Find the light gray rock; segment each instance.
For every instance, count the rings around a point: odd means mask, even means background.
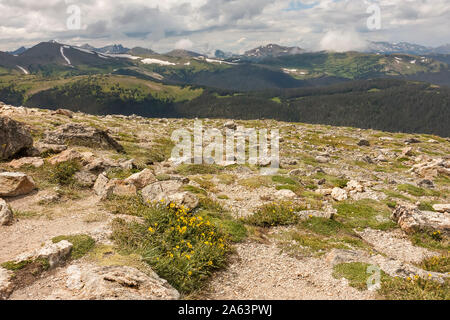
[[[330,219],[333,217],[334,213],[330,210],[326,211],[310,210],[305,210],[307,211],[301,211],[297,213],[302,220],[306,220],[313,217],[320,218]]]
[[[123,147],[116,141],[112,138],[104,131],[96,128],[84,126],[80,124],[69,123],[54,131],[49,131],[45,133],[42,142],[47,144],[51,144],[68,145],[66,144],[100,148],[116,150],[118,152],[123,152]]]
[[[176,300],[180,298],[180,294],[164,280],[159,277],[153,272],[144,273],[134,268],[126,266],[104,266],[85,265],[81,266],[72,266],[67,270],[68,278],[66,285],[69,290],[77,290],[76,295],[76,299],[87,300]]]
[[[334,266],[335,265],[343,263],[360,262],[365,262],[369,260],[370,256],[366,253],[364,251],[356,250],[333,249],[327,254],[325,258],[328,263]]]
[[[224,128],[232,130],[236,130],[237,128],[237,126],[235,122],[233,121],[229,121],[224,124]]]
[[[184,183],[177,181],[170,180],[166,181],[158,182],[151,184],[142,190],[142,196],[144,200],[149,203],[155,202],[174,203],[180,206],[182,205],[188,208],[193,209],[197,207],[199,202],[198,197],[188,192],[184,192],[180,191],[180,190]]]
[[[14,286],[12,280],[13,276],[13,272],[0,267],[0,301],[2,300],[6,300],[10,296],[14,289]]]
[[[7,203],[2,199],[0,199],[0,226],[8,225],[12,224],[13,220],[13,214]]]
[[[433,209],[438,212],[443,213],[450,213],[450,204],[435,204],[434,206],[433,204]]]
[[[417,208],[413,207],[409,207],[398,205],[394,211],[392,215],[392,219],[398,223],[402,230],[409,234],[414,233],[420,231],[439,231],[443,234],[449,236],[450,234],[450,213],[433,212],[427,211],[422,211]]]
[[[318,156],[314,159],[318,162],[324,164],[329,162],[330,160],[330,158],[328,157],[322,156]]]
[[[23,157],[25,158],[16,159],[11,161],[8,165],[9,166],[15,169],[19,169],[25,166],[31,166],[36,168],[40,168],[44,165],[44,161],[43,158],[39,157]]]
[[[293,191],[289,190],[278,190],[274,195],[276,199],[295,199],[297,196]]]
[[[0,197],[13,197],[27,194],[37,188],[32,178],[23,173],[13,172],[4,172],[0,174]]]
[[[66,145],[53,144],[49,144],[41,142],[37,142],[39,143],[36,143],[35,148],[38,152],[40,155],[45,154],[58,154],[68,149]]]
[[[73,149],[68,149],[53,157],[48,160],[49,163],[53,165],[57,165],[57,164],[70,161],[74,161],[78,160],[79,161],[83,160],[83,155],[79,152]]]
[[[45,259],[49,261],[50,268],[54,268],[62,265],[66,263],[66,262],[70,257],[73,246],[73,244],[65,240],[55,243],[51,241],[47,241],[43,247],[34,255],[35,259]]]
[[[144,169],[144,170],[138,173],[134,174],[126,179],[125,178],[125,182],[129,184],[133,184],[137,189],[141,189],[157,181],[157,180],[151,169]]]
[[[357,192],[364,192],[365,190],[364,186],[358,182],[354,180],[350,180],[352,181],[349,181],[345,189],[350,192],[352,191]]]
[[[107,186],[109,182],[109,180],[106,175],[102,173],[98,177],[94,185],[93,189],[96,195],[106,199],[108,196],[112,194],[112,188],[107,188]]]
[[[348,199],[348,194],[346,190],[339,188],[334,188],[332,191],[331,195],[334,200],[339,201],[344,201]]]
[[[95,184],[97,177],[95,174],[83,170],[83,171],[76,172],[74,176],[75,179],[80,186],[90,188]]]

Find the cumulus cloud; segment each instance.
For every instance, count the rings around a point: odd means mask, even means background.
[[[161,52],[172,49],[180,39],[189,39],[192,43],[191,49],[198,50],[215,48],[227,51],[239,52],[266,43],[279,43],[285,45],[299,46],[309,49],[325,49],[332,50],[359,49],[362,39],[390,41],[405,41],[431,45],[439,45],[449,41],[450,0],[366,0],[362,1],[348,0],[147,0],[0,0],[0,8],[2,15],[0,22],[0,50],[7,50],[24,45],[29,46],[41,41],[56,39],[73,44],[89,42],[97,46],[113,43],[121,43],[127,46],[145,46]],[[367,30],[367,7],[374,3],[380,4],[382,30]],[[67,7],[72,4],[79,6],[81,10],[82,29],[68,31],[66,21],[68,17]]]
[[[349,30],[335,30],[327,32],[320,42],[320,49],[325,50],[339,52],[354,51],[363,50],[368,47],[368,42],[364,39],[357,32]]]
[[[189,50],[193,48],[194,44],[191,40],[187,39],[181,39],[175,43],[175,49]]]

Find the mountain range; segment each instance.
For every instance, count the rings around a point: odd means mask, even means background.
[[[400,53],[418,55],[443,54],[450,54],[450,44],[443,45],[435,48],[404,42],[395,43],[383,42],[369,42],[369,49],[365,52],[378,53],[389,54],[396,53]]]
[[[94,114],[133,114],[164,117],[210,117],[258,119],[265,118],[376,128],[390,130],[405,130],[409,132],[429,132],[450,136],[448,125],[441,123],[448,111],[448,88],[443,87],[450,85],[450,55],[434,54],[342,52],[308,52],[297,47],[285,47],[273,44],[256,48],[241,55],[229,55],[223,52],[223,56],[214,58],[191,51],[178,49],[162,54],[140,47],[130,49],[117,45],[97,49],[87,45],[77,47],[52,41],[41,43],[18,54],[0,52],[0,100],[10,104],[54,108],[62,107]],[[380,115],[380,110],[390,110],[394,106],[402,106],[402,112],[397,112],[396,122]],[[426,125],[417,120],[422,117],[418,111],[425,112],[430,120]],[[348,116],[353,111],[368,117]],[[402,44],[404,50],[414,49]]]

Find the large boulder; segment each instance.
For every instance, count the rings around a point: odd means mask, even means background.
[[[66,284],[68,289],[73,290],[76,299],[85,300],[176,300],[180,298],[180,294],[164,280],[159,277],[156,273],[152,272],[144,273],[134,268],[127,266],[114,266],[74,265],[67,269],[68,280]]]
[[[17,155],[25,152],[32,147],[33,143],[32,137],[28,129],[26,129],[24,125],[18,122],[7,117],[0,117],[0,160],[6,160],[12,158]]]
[[[27,194],[37,188],[32,178],[23,173],[13,172],[4,172],[0,174],[0,197],[13,197]]]
[[[71,161],[79,161],[83,160],[83,155],[79,152],[73,149],[68,149],[53,157],[48,160],[49,164],[56,165],[60,163]]]
[[[445,213],[426,211],[422,211],[414,207],[409,207],[400,205],[397,206],[392,215],[392,219],[398,223],[402,230],[409,234],[414,233],[420,231],[439,231],[446,236],[450,236],[450,213]]]
[[[13,214],[7,203],[2,199],[0,199],[0,226],[5,225],[10,225],[13,221]]]
[[[180,190],[183,185],[183,182],[169,180],[169,181],[158,182],[151,184],[142,190],[142,196],[144,200],[149,203],[156,202],[173,203],[179,206],[184,206],[190,209],[193,209],[197,207],[199,203],[199,199],[194,194]]]
[[[67,146],[66,145],[54,144],[48,144],[40,141],[36,143],[34,147],[40,155],[57,154],[67,150]]]
[[[96,195],[101,197],[102,200],[107,200],[111,195],[122,196],[135,196],[137,193],[137,189],[135,185],[122,180],[116,179],[110,179],[103,173],[98,176],[93,188]]]
[[[45,133],[42,142],[47,144],[66,145],[75,145],[115,150],[118,152],[123,152],[124,150],[122,146],[107,134],[107,132],[96,128],[84,126],[79,124],[75,124],[69,123],[54,131],[49,131]]]
[[[126,179],[125,178],[125,182],[131,184],[135,185],[137,189],[141,189],[152,183],[157,182],[157,180],[153,172],[149,169],[144,169],[144,170],[138,173],[132,175]]]

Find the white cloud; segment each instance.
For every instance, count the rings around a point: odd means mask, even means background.
[[[175,49],[178,49],[189,50],[193,48],[194,44],[191,40],[187,39],[182,39],[175,43]]]
[[[8,50],[24,45],[28,46],[55,38],[68,43],[90,43],[97,46],[113,43],[121,43],[127,46],[144,46],[163,52],[173,49],[175,43],[181,39],[189,39],[192,44],[191,49],[213,48],[237,52],[257,46],[263,43],[277,43],[300,46],[309,49],[317,49],[329,45],[329,49],[340,50],[359,46],[361,39],[414,42],[429,45],[439,45],[450,41],[450,0],[367,0],[363,1],[347,0],[197,0],[42,0],[38,1],[24,0],[0,0],[0,11],[2,15],[0,22],[0,50]],[[378,3],[381,8],[382,30],[373,31],[367,30],[367,7],[372,3]],[[82,17],[82,29],[77,31],[66,29],[67,7],[71,4],[80,5]],[[334,40],[338,35],[343,32],[344,39],[338,43]],[[187,42],[182,46],[186,48]]]
[[[362,38],[360,34],[356,33],[355,31],[343,30],[334,30],[326,33],[320,42],[320,49],[323,50],[334,51],[338,52],[353,51],[363,50],[367,48],[368,44],[366,40]]]

